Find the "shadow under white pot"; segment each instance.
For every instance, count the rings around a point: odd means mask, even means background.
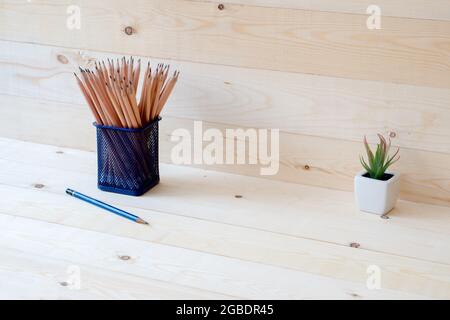
[[[386,180],[377,180],[369,177],[366,171],[363,171],[354,177],[354,189],[356,201],[359,209],[361,211],[372,213],[379,215],[384,215],[393,209],[397,201],[400,191],[400,173],[386,172]]]

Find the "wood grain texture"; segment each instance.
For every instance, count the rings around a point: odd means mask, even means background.
[[[297,270],[313,274],[361,283],[365,283],[367,279],[367,268],[374,264],[382,268],[383,288],[387,289],[416,294],[431,298],[448,298],[450,294],[450,285],[449,280],[450,266],[366,250],[355,250],[349,247],[336,244],[297,237],[235,225],[221,223],[212,219],[199,219],[174,213],[131,207],[116,203],[120,207],[151,219],[152,232],[136,232],[135,225],[128,223],[124,224],[120,218],[102,214],[95,208],[80,204],[83,210],[76,211],[67,206],[67,196],[55,192],[47,187],[43,192],[26,188],[1,185],[0,189],[5,195],[0,211],[9,215],[31,218],[78,228],[179,247],[254,262]],[[39,198],[33,204],[33,211],[30,211],[29,199]],[[154,294],[150,290],[149,295]]]
[[[424,298],[420,296],[388,290],[370,290],[361,285],[286,269],[268,266],[179,248],[94,232],[22,218],[9,217],[1,215],[0,220],[5,233],[0,235],[1,248],[18,251],[23,250],[45,258],[55,258],[80,264],[80,271],[86,265],[154,280],[167,282],[202,290],[210,289],[240,298],[255,299],[312,299],[316,298],[331,299],[351,299],[354,292],[359,292],[353,299],[364,298],[369,299],[405,299]],[[121,260],[118,255],[126,254],[131,258],[126,261]]]
[[[356,80],[343,79],[309,75],[163,60],[182,71],[182,75],[163,115],[224,123],[247,127],[277,128],[286,132],[349,140],[361,142],[363,135],[374,136],[378,133],[395,133],[394,143],[404,148],[409,148],[450,153],[450,90]],[[15,95],[44,100],[86,105],[71,73],[80,65],[86,67],[91,66],[94,60],[120,56],[109,54],[3,41],[0,42],[0,94]],[[8,99],[5,105],[14,105],[14,100]],[[9,108],[14,113],[15,108]]]
[[[0,257],[1,261],[0,268],[0,298],[6,300],[40,300],[47,299],[80,300],[118,299],[122,300],[151,299],[227,299],[234,298],[208,291],[191,288],[162,281],[158,281],[135,276],[126,273],[114,272],[104,268],[99,268],[95,266],[81,265],[76,261],[70,259],[74,256],[64,257],[58,256],[44,257],[31,251],[26,247],[22,247],[18,250],[5,248],[0,240]],[[81,278],[80,289],[71,288],[69,281],[74,267],[79,268]],[[4,239],[17,240],[10,232]]]
[[[274,179],[303,184],[342,190],[352,191],[354,175],[362,169],[359,160],[359,156],[365,153],[363,144],[335,139],[323,138],[285,133],[280,133],[280,170],[275,176],[265,176],[265,178]],[[401,183],[401,198],[412,201],[450,206],[450,160],[448,154],[427,152],[403,148],[401,152],[401,160],[391,168],[402,174]],[[193,137],[193,121],[175,118],[162,125],[167,143],[162,143],[162,159],[167,163],[171,162],[170,153],[175,143],[170,141],[173,131],[178,128],[184,128],[190,131]],[[260,177],[260,165],[240,165],[236,166],[224,165],[216,165],[208,166],[203,166],[203,168]],[[203,123],[204,130],[211,128],[219,129],[225,135],[225,129],[236,127],[213,123]]]
[[[439,21],[384,17],[381,30],[368,30],[366,24],[367,16],[350,14],[237,5],[227,5],[226,10],[217,10],[217,4],[176,0],[163,0],[148,2],[130,0],[128,4],[134,11],[124,11],[120,0],[79,1],[79,5],[82,10],[82,26],[80,30],[69,30],[66,25],[68,1],[51,1],[20,4],[15,1],[5,0],[0,4],[0,39],[57,45],[67,47],[108,51],[220,64],[350,78],[450,88],[450,21]],[[127,26],[131,26],[137,31],[131,36],[126,35],[123,30]]]
[[[44,249],[35,249],[32,229],[36,230],[41,244],[45,243],[42,234],[54,240],[46,246],[51,255],[45,255],[46,258],[57,257],[71,263],[94,266],[116,272],[126,272],[113,263],[121,255],[131,256],[131,264],[141,263],[142,255],[139,248],[146,246],[122,240],[120,246],[114,241],[108,241],[114,252],[104,246],[101,238],[112,235],[150,242],[150,249],[156,244],[187,249],[209,254],[201,260],[209,261],[210,254],[305,272],[313,275],[353,282],[344,292],[353,297],[365,298],[365,293],[360,291],[358,284],[366,285],[368,265],[378,265],[382,272],[382,288],[430,298],[447,298],[450,294],[449,271],[450,259],[447,255],[449,209],[402,202],[389,221],[371,215],[353,214],[351,206],[352,198],[341,192],[294,185],[180,167],[162,166],[163,183],[142,198],[131,198],[99,192],[95,186],[95,158],[90,153],[67,149],[62,150],[47,146],[12,142],[18,146],[27,145],[42,162],[35,166],[23,161],[0,161],[5,170],[0,177],[0,189],[3,195],[0,212],[17,218],[2,220],[2,231],[7,234],[0,240],[0,246],[12,250],[23,247],[40,256]],[[151,222],[151,228],[138,226],[79,201],[67,198],[63,190],[68,182],[72,187],[134,213]],[[62,245],[66,251],[87,251],[81,248],[67,250],[67,239],[71,239],[70,248],[79,243],[76,230],[59,231],[66,236],[60,239],[53,231],[61,224],[95,232],[99,250],[90,261],[89,255],[83,254],[83,260],[62,254],[58,244]],[[52,223],[50,231],[46,224],[27,228],[19,217]],[[348,247],[348,242],[355,238],[362,246],[359,250]],[[244,197],[231,201],[237,185]],[[327,193],[327,204],[316,199]],[[151,267],[141,271],[150,276],[154,274]],[[40,189],[32,187],[36,181],[45,186]],[[271,188],[280,191],[268,198]],[[293,201],[300,193],[304,199],[300,202]],[[88,243],[90,236],[83,233],[82,239]],[[442,262],[432,263],[421,259],[434,259]],[[41,152],[48,152],[44,164]],[[103,259],[101,251],[112,256]],[[180,184],[180,177],[191,182]],[[280,203],[287,203],[280,214]],[[126,271],[133,275],[137,269],[133,268]],[[402,257],[413,252],[414,258]],[[173,197],[179,198],[181,202],[174,202]],[[172,249],[164,250],[169,256]],[[25,243],[21,234],[27,235]],[[388,247],[389,254],[383,253]],[[70,166],[68,171],[62,166]],[[261,198],[267,199],[263,205]],[[35,152],[41,146],[43,150]]]
[[[352,193],[292,184],[281,182],[170,165],[160,165],[162,183],[143,197],[136,198],[101,192],[96,187],[96,162],[95,153],[54,147],[1,139],[0,144],[2,166],[7,169],[0,173],[0,184],[12,187],[36,190],[35,184],[44,185],[41,191],[64,195],[64,190],[69,186],[114,205],[127,208],[151,222],[153,213],[144,210],[149,210],[238,226],[320,241],[347,247],[352,242],[361,243],[360,249],[446,264],[450,264],[450,220],[450,208],[400,201],[388,221],[373,215],[359,213],[355,208]],[[77,209],[63,215],[64,200],[55,200],[55,209],[48,209],[49,199],[38,197],[31,203],[24,200],[19,206],[13,193],[20,194],[18,189],[4,190],[9,195],[2,204],[7,214],[18,212],[18,208],[41,208],[34,211],[35,217],[46,217],[48,211],[55,211],[53,217],[61,223],[74,221],[80,217]],[[117,229],[122,227],[122,219],[106,214],[110,223],[101,228],[109,233],[117,227],[111,224],[118,221]],[[100,217],[94,214],[96,207],[86,213],[89,219],[84,221],[86,229]],[[24,158],[25,148],[30,156]],[[233,196],[242,195],[240,199]],[[83,205],[87,211],[89,206]]]
[[[0,96],[4,104],[0,105],[0,116],[3,124],[0,128],[0,136],[87,150],[95,151],[95,130],[92,126],[91,114],[87,107],[16,97]],[[280,169],[277,175],[265,177],[266,178],[349,191],[353,190],[353,177],[361,168],[357,157],[365,151],[361,143],[302,135],[280,133]],[[450,155],[402,148],[402,160],[393,167],[402,174],[402,190],[401,197],[408,200],[450,206]],[[170,141],[174,130],[184,128],[193,134],[193,120],[165,117],[160,124],[160,160],[171,164],[171,148],[177,143]],[[202,168],[252,176],[260,176],[260,165],[204,165]],[[237,128],[233,126],[204,122],[203,129],[216,128],[225,133],[226,128]],[[16,106],[15,112],[11,111],[10,105]],[[20,149],[13,152],[22,152]]]
[[[221,3],[226,5],[230,3],[233,4],[239,4],[249,6],[260,6],[282,8],[323,11],[359,14],[366,14],[366,9],[371,5],[377,5],[381,8],[382,16],[401,17],[450,21],[450,4],[448,0],[379,0],[375,1],[371,0],[278,0],[229,0],[225,1],[219,0],[189,0],[189,1]]]

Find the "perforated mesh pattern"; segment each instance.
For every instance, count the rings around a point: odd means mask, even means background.
[[[140,195],[144,193],[159,182],[158,139],[158,128],[159,118],[143,129],[126,129],[101,126],[97,126],[98,181],[98,186],[101,190],[136,196]]]

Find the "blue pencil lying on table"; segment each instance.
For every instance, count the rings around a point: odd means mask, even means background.
[[[137,216],[125,211],[118,208],[112,206],[103,202],[90,197],[78,192],[71,189],[66,189],[66,193],[69,195],[101,208],[111,212],[124,218],[128,219],[137,223],[142,224],[149,225],[149,223]]]

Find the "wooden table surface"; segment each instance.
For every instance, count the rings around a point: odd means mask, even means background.
[[[161,184],[143,196],[137,198],[101,192],[96,187],[96,157],[95,153],[0,138],[0,298],[59,299],[228,299],[232,298],[259,299],[409,299],[450,298],[450,208],[400,201],[388,219],[357,212],[352,193],[177,166],[161,164]],[[151,226],[138,225],[66,195],[64,190],[68,187],[132,212],[150,222]],[[380,271],[380,289],[369,289],[367,282],[373,268]],[[79,276],[79,288],[73,286],[74,269]],[[359,244],[359,248],[351,247],[351,242]]]

